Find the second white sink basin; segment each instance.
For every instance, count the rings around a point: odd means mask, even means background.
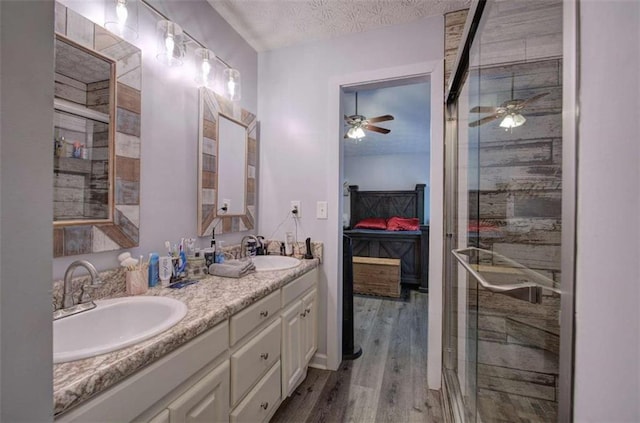
[[[251,259],[255,266],[257,271],[268,271],[283,270],[295,267],[300,264],[300,260],[296,258],[286,256],[266,255],[264,256],[255,256],[251,258]]]
[[[180,301],[171,298],[151,296],[139,296],[95,301],[97,307],[91,310],[53,321],[53,339],[54,363],[60,363],[90,357],[124,348],[152,337],[170,328],[180,321],[187,313],[187,306]]]

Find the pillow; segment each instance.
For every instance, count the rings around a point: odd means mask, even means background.
[[[418,218],[406,218],[395,216],[387,219],[387,230],[392,231],[415,231],[420,229],[419,220]]]
[[[387,230],[387,225],[386,220],[383,218],[366,218],[358,222],[354,227],[356,229],[368,229]]]

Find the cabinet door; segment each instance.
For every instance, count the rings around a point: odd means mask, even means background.
[[[168,409],[170,413],[170,423],[177,423],[214,422],[229,422],[229,363],[226,361],[204,377],[183,394],[177,399],[169,405]]]
[[[284,312],[282,316],[282,325],[283,329],[281,357],[282,373],[282,390],[283,398],[290,395],[299,380],[303,376],[302,349],[302,303],[298,300],[289,306]]]
[[[317,323],[318,319],[317,304],[317,291],[315,289],[303,297],[302,301],[303,311],[302,309],[303,323],[303,346],[302,350],[303,354],[303,359],[302,366],[306,367],[317,350]]]

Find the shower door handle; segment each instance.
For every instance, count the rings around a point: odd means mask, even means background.
[[[493,284],[486,279],[482,274],[475,269],[464,259],[463,254],[467,252],[482,250],[472,247],[470,248],[450,250],[457,260],[480,284],[483,287],[491,292],[503,294],[522,300],[537,304],[541,303],[542,293],[542,287],[534,283],[529,282],[525,282],[510,284]]]

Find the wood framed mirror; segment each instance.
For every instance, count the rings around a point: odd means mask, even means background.
[[[139,49],[59,3],[55,4],[56,69],[55,82],[55,138],[53,142],[54,168],[54,257],[93,253],[134,247],[139,244],[139,197],[141,82],[141,53]]]
[[[257,119],[255,115],[239,107],[222,96],[206,88],[201,88],[199,98],[199,136],[198,159],[198,202],[197,231],[199,236],[211,235],[214,229],[216,233],[242,232],[253,229],[255,225],[256,200],[257,134]],[[221,209],[226,202],[227,211]]]

